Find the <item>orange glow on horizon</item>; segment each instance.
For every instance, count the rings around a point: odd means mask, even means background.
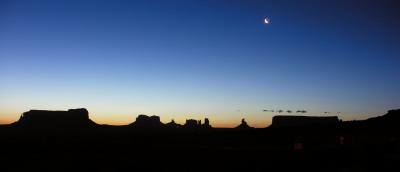
[[[177,124],[185,125],[186,119],[193,119],[200,120],[204,123],[204,118],[208,118],[210,121],[210,125],[215,128],[233,128],[241,124],[241,118],[245,118],[246,122],[250,127],[259,128],[264,128],[269,126],[272,122],[272,118],[275,114],[261,116],[255,113],[248,113],[251,115],[239,115],[235,114],[231,115],[224,113],[223,112],[217,115],[181,115],[184,114],[196,114],[194,113],[181,112],[177,113],[172,113],[159,115],[161,122],[165,124],[170,122],[173,118]],[[99,111],[95,111],[89,112],[89,118],[93,121],[98,124],[114,125],[116,126],[127,125],[133,123],[136,119],[139,114],[144,114],[152,116],[148,114],[160,114],[158,113],[140,113],[136,112],[132,113],[124,113],[122,112],[114,113]],[[28,111],[20,111],[16,109],[4,109],[0,111],[0,124],[12,124],[18,120],[22,113]],[[348,114],[342,115],[344,114],[339,115],[339,118],[343,120],[360,120],[375,116],[373,115],[366,115],[361,118],[355,114]],[[174,115],[168,115],[170,114],[176,114]]]

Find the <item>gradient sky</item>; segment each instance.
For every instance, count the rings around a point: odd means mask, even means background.
[[[9,123],[17,120],[22,112],[34,109],[65,110],[69,108],[85,107],[89,110],[91,118],[98,123],[119,124],[132,123],[138,114],[159,115],[164,123],[174,119],[181,124],[188,118],[202,119],[208,116],[212,125],[219,127],[233,127],[239,124],[241,118],[246,118],[249,124],[256,127],[264,127],[270,124],[271,118],[276,113],[262,112],[263,109],[308,110],[307,115],[335,115],[340,112],[339,117],[345,120],[361,119],[384,114],[387,110],[400,107],[400,6],[398,1],[334,0],[297,1],[254,1],[250,0],[234,1],[203,0],[199,1],[184,0],[180,1],[104,1],[60,0],[44,1],[0,0],[0,123]],[[264,17],[269,17],[272,22],[268,25],[263,24]],[[324,110],[332,113],[323,114]]]

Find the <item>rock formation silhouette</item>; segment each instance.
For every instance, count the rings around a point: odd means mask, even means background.
[[[198,121],[194,119],[187,119],[184,125],[184,127],[189,128],[196,128],[198,125]]]
[[[130,125],[134,127],[147,128],[158,128],[163,126],[163,123],[161,123],[160,118],[159,116],[154,116],[156,115],[150,116],[148,116],[142,114],[137,117],[135,122],[131,123]]]
[[[201,125],[203,129],[204,128],[212,128],[209,122],[209,119],[207,118],[204,119],[204,124]]]
[[[244,118],[241,120],[241,124],[240,125],[235,128],[237,129],[250,129],[253,127],[250,127],[247,123]]]
[[[201,120],[189,119],[188,118],[183,126],[186,128],[192,128],[203,129],[212,128],[209,122],[209,119],[207,118],[205,118],[204,122],[202,125]]]
[[[164,125],[167,127],[170,128],[180,128],[181,126],[182,125],[178,124],[172,119],[171,122],[170,122]]]

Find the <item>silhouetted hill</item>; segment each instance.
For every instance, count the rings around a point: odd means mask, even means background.
[[[375,117],[370,118],[365,121],[366,123],[379,125],[387,127],[399,127],[400,125],[400,109],[395,109],[397,110],[389,110],[386,114],[381,116]]]
[[[296,127],[315,126],[334,126],[339,124],[339,120],[337,116],[318,117],[314,116],[286,116],[280,115],[278,116],[274,116],[272,119],[272,124],[269,126],[272,127],[276,128],[283,127]]]
[[[393,109],[395,110],[390,110],[384,115],[370,118],[366,120],[347,121],[343,122],[343,128],[350,130],[371,130],[376,132],[379,131],[392,132],[400,129],[400,109]]]
[[[23,113],[18,121],[13,124],[17,126],[25,128],[38,129],[44,129],[48,130],[55,129],[80,129],[90,127],[96,125],[93,121],[89,119],[89,115],[87,110],[83,108],[79,109],[70,109],[67,111],[58,111],[36,110],[32,110]]]

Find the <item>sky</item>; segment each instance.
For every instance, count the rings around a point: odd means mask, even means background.
[[[400,3],[395,1],[339,0],[270,1],[248,0],[239,1],[203,0],[134,1],[120,0],[40,0],[0,0],[0,123],[4,124],[16,121],[22,113],[31,109],[62,110],[73,108],[87,108],[91,119],[100,124],[124,125],[134,121],[138,114],[158,115],[164,123],[173,119],[180,124],[191,118],[198,119],[209,117],[211,125],[218,127],[233,127],[239,124],[244,117],[250,126],[267,127],[276,112],[263,112],[263,109],[307,110],[306,115],[337,115],[344,120],[364,119],[384,114],[388,110],[400,107],[400,9]],[[268,25],[263,22],[266,17],[271,20]]]

